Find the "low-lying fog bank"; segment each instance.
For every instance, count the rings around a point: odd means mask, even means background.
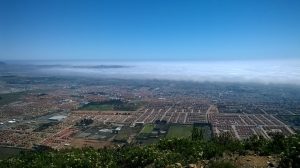
[[[77,61],[37,62],[33,63],[36,68],[36,72],[43,74],[54,75],[80,76],[95,77],[95,78],[102,77],[112,78],[133,79],[161,79],[174,80],[197,81],[201,82],[205,81],[214,82],[247,82],[289,84],[300,84],[300,60],[287,60],[283,61],[277,60],[271,61],[224,61],[184,62],[119,62],[83,61]]]

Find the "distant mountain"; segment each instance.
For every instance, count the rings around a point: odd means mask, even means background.
[[[131,66],[117,65],[37,65],[37,67],[48,68],[79,68],[94,69],[106,69],[121,68],[127,68]]]
[[[5,62],[1,62],[0,60],[0,65],[6,65],[6,63]]]
[[[94,66],[72,66],[72,68],[88,68],[99,69],[114,68],[125,68],[129,66],[119,65],[96,65]]]

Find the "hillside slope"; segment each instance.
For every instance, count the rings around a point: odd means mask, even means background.
[[[180,167],[187,166],[194,167],[198,165],[198,167],[257,167],[263,166],[296,167],[300,167],[300,142],[300,136],[296,135],[289,137],[284,137],[278,134],[274,136],[272,140],[266,140],[258,137],[254,137],[244,141],[239,141],[227,136],[222,136],[209,141],[205,141],[200,138],[176,139],[164,139],[155,144],[144,146],[130,145],[122,147],[108,148],[96,150],[91,148],[60,150],[62,151],[51,150],[39,152],[34,152],[24,153],[19,156],[0,161],[0,167],[11,167],[15,168],[22,167],[106,167],[113,168],[142,167]]]

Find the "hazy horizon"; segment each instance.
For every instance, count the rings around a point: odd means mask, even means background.
[[[0,1],[0,61],[6,61],[13,64],[32,64],[57,65],[55,66],[35,67],[34,73],[54,75],[71,75],[97,77],[107,77],[133,79],[160,79],[198,81],[218,81],[296,84],[300,84],[300,1],[265,0],[261,1],[252,0],[208,1],[187,1],[177,0],[167,1],[153,0],[138,1],[134,0],[98,1],[69,0],[59,1],[46,0],[42,1],[30,0]],[[87,65],[101,65],[93,67],[87,67]],[[100,66],[107,65],[122,65],[120,66]]]
[[[136,79],[148,79],[171,80],[187,81],[208,82],[245,82],[267,84],[293,84],[300,85],[300,59],[295,59],[291,60],[270,60],[234,61],[163,61],[125,61],[127,62],[117,61],[44,61],[28,62],[23,65],[27,65],[38,66],[34,69],[34,73],[56,76],[75,76],[82,77],[105,78]]]

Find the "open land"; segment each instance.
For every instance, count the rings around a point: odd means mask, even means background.
[[[180,137],[178,138],[190,137],[192,133],[192,126],[190,125],[174,125],[170,127],[168,131],[168,133],[166,137],[169,138]]]

